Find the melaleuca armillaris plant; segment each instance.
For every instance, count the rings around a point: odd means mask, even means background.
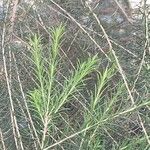
[[[64,79],[65,80],[60,82],[57,75],[59,64],[61,63],[61,59],[59,56],[59,50],[61,45],[64,32],[64,26],[61,25],[57,27],[50,30],[52,42],[49,51],[49,55],[48,57],[44,57],[42,52],[43,48],[42,44],[41,43],[41,38],[36,35],[31,39],[30,40],[31,49],[32,57],[31,57],[34,64],[33,70],[35,75],[36,81],[36,86],[34,90],[30,91],[28,95],[30,102],[30,106],[32,114],[33,120],[35,120],[36,125],[35,125],[40,141],[40,148],[42,149],[49,144],[52,144],[51,131],[52,133],[52,126],[55,124],[54,121],[62,107],[68,102],[72,99],[73,95],[84,86],[82,82],[86,79],[87,75],[94,71],[98,66],[98,60],[97,55],[93,57],[88,58],[86,61],[82,62],[78,61],[76,69],[72,70],[69,70],[70,74],[69,76],[64,78]]]

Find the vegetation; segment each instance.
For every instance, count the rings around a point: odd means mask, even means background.
[[[7,14],[2,23],[1,50],[0,71],[0,149],[9,150],[93,150],[150,150],[150,112],[150,105],[149,68],[149,21],[146,2],[144,4],[143,18],[137,21],[137,25],[130,24],[130,18],[126,18],[127,24],[121,24],[121,28],[116,36],[117,29],[115,27],[117,22],[109,23],[98,16],[97,4],[92,4],[81,2],[80,6],[78,0],[72,1],[56,1],[51,0],[51,2],[42,2],[38,1],[29,8],[25,4],[18,9],[18,15],[22,14],[22,8],[26,7],[29,13],[24,20],[13,20],[9,27],[7,23]],[[48,17],[39,10],[44,6],[51,7],[59,12],[61,16],[54,25],[48,26]],[[138,35],[129,42],[129,31],[140,33],[140,39]],[[80,22],[80,17],[82,13],[82,20],[85,14],[90,21],[86,24]],[[37,27],[30,25],[35,21],[29,18],[35,16],[37,23]],[[12,16],[17,14],[15,8],[18,4],[14,3]],[[6,15],[9,11],[9,2],[6,2]],[[115,28],[108,34],[110,30],[109,25]],[[126,12],[123,12],[123,18],[126,17]],[[142,24],[138,23],[142,20]]]

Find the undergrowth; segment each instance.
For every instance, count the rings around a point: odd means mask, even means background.
[[[51,149],[80,150],[107,150],[111,149],[128,150],[136,149],[140,150],[149,149],[146,137],[140,130],[141,128],[139,124],[137,125],[139,129],[135,131],[127,120],[128,116],[136,116],[134,119],[139,115],[139,110],[149,104],[149,99],[144,99],[140,102],[135,103],[135,105],[131,104],[126,87],[122,79],[118,75],[116,65],[112,63],[108,63],[106,67],[102,69],[100,66],[101,64],[101,60],[98,55],[90,56],[85,61],[79,60],[76,63],[76,67],[68,71],[70,75],[63,74],[62,58],[59,51],[62,41],[65,29],[63,25],[50,29],[52,45],[47,49],[48,55],[44,57],[44,47],[42,44],[42,37],[34,35],[30,38],[31,60],[33,64],[32,69],[35,83],[32,89],[27,92],[27,107],[29,110],[29,117],[28,119],[30,130],[28,126],[24,126],[25,134],[20,130],[21,137],[23,144],[26,140],[26,135],[30,140],[31,145],[29,148],[45,150]],[[94,90],[88,90],[86,86],[89,81],[94,83]],[[23,145],[24,149],[27,145]],[[86,89],[86,96],[84,93]],[[116,75],[118,79],[115,79]]]
[[[56,0],[44,1],[40,0],[35,2],[25,1],[11,5],[11,1],[6,2],[3,12],[4,16],[0,21],[1,41],[0,64],[0,150],[103,150],[150,150],[150,98],[149,73],[150,69],[149,64],[149,44],[149,25],[148,6],[145,0],[138,13],[133,15],[144,16],[140,19],[134,19],[127,15],[128,14],[117,0],[102,1]],[[122,22],[118,23],[117,18],[123,16]],[[125,1],[118,1],[124,5]],[[104,14],[111,15],[107,18]],[[114,14],[110,14],[113,8]]]

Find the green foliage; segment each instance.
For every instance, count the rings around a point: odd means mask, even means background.
[[[47,59],[43,59],[42,56],[42,51],[41,38],[38,38],[36,34],[33,38],[34,39],[30,39],[30,43],[32,51],[32,60],[34,63],[34,70],[37,81],[36,85],[37,85],[34,90],[29,92],[28,96],[30,100],[30,104],[32,105],[32,109],[36,112],[34,115],[35,118],[41,117],[38,119],[42,121],[43,127],[45,127],[47,131],[51,125],[51,121],[52,123],[54,118],[59,114],[57,114],[64,105],[65,104],[70,101],[75,93],[82,88],[83,88],[82,82],[86,79],[85,77],[95,70],[98,66],[97,64],[99,60],[96,56],[87,59],[87,61],[81,62],[79,61],[75,70],[70,71],[71,73],[69,77],[64,80],[60,89],[59,82],[56,78],[57,74],[58,64],[61,63],[58,56],[61,41],[63,33],[64,33],[64,28],[61,24],[60,26],[51,30],[52,40],[52,45],[50,49],[50,57]],[[41,139],[41,143],[42,148],[44,148],[46,143],[45,140],[49,140],[44,138],[45,134],[43,130],[43,138],[45,139]]]
[[[130,16],[126,16],[122,10],[126,10],[125,6],[120,5],[123,9],[119,8],[114,0],[96,1],[91,1],[89,5],[85,5],[85,0],[56,0],[44,1],[40,0],[33,3],[21,2],[17,8],[15,13],[17,17],[12,25],[9,25],[11,16],[10,1],[7,2],[7,11],[6,19],[0,28],[1,32],[1,40],[2,51],[0,57],[0,88],[0,149],[17,150],[93,150],[150,150],[150,112],[149,104],[150,106],[149,65],[149,56],[148,52],[149,40],[148,33],[149,29],[148,24],[147,6],[142,6],[139,11],[133,13],[132,19],[136,16],[133,23]],[[9,32],[13,33],[14,40],[10,41],[12,34]],[[58,22],[65,22],[65,27],[61,24]],[[112,47],[112,51],[108,52],[109,47]],[[26,35],[31,35],[28,41]],[[138,15],[144,17],[139,20]],[[102,49],[107,56],[101,53]],[[117,1],[121,4],[122,1]]]
[[[106,65],[108,66],[99,72],[99,68],[100,60],[97,55],[89,57],[87,60],[83,61],[78,60],[78,62],[75,68],[69,71],[69,77],[61,73],[62,79],[61,81],[58,77],[59,73],[59,67],[62,61],[59,55],[59,51],[64,32],[64,27],[61,25],[57,27],[50,30],[52,42],[51,47],[47,50],[49,50],[49,57],[43,57],[43,47],[41,44],[41,39],[35,35],[30,41],[32,57],[31,57],[34,64],[33,69],[35,73],[36,81],[36,87],[32,90],[28,92],[29,106],[34,123],[40,140],[39,147],[44,150],[49,149],[56,145],[62,147],[53,139],[55,134],[59,134],[60,139],[64,138],[64,146],[72,146],[66,140],[71,138],[69,138],[69,134],[76,135],[80,139],[79,141],[75,138],[71,139],[76,143],[78,143],[77,149],[83,150],[84,149],[94,150],[103,149],[109,149],[130,147],[130,143],[129,145],[119,145],[115,138],[111,137],[116,131],[115,127],[108,125],[113,123],[116,126],[115,120],[122,115],[135,110],[143,105],[137,106],[129,109],[125,104],[124,99],[128,99],[128,95],[124,84],[121,79],[114,87],[111,84],[112,80],[117,74],[117,70],[115,65]],[[65,109],[65,105],[70,104],[79,97],[86,88],[86,83],[93,72],[96,76],[95,89],[89,92],[90,97],[86,105],[82,100],[79,100],[83,108],[83,109],[77,111],[81,111],[81,115],[82,123],[72,125],[72,122],[69,118],[69,114],[67,114],[67,110]],[[112,138],[115,142],[112,144],[107,144],[108,141],[112,142]],[[59,129],[59,124],[61,124],[61,128]],[[133,148],[133,143],[131,145]],[[60,130],[55,129],[57,128]]]

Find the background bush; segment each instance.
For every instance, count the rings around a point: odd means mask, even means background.
[[[49,149],[82,150],[116,149],[123,150],[148,150],[150,147],[149,133],[150,129],[149,110],[150,98],[149,74],[150,70],[149,29],[149,5],[145,0],[135,10],[129,5],[131,1],[103,0],[92,1],[72,0],[41,1],[43,0],[8,1],[4,1],[0,3],[0,31],[1,35],[0,40],[1,44],[0,59],[0,149],[19,150],[28,149],[40,149],[45,150]]]

